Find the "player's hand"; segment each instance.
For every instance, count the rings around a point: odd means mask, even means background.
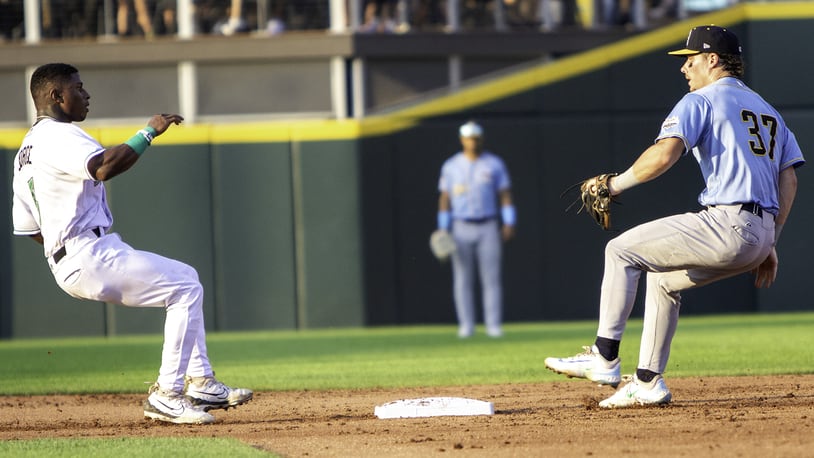
[[[151,127],[156,130],[156,136],[163,134],[169,127],[170,125],[174,124],[179,125],[184,119],[183,117],[177,114],[157,114],[152,116],[147,125]]]
[[[514,226],[508,225],[503,225],[502,228],[502,238],[504,241],[508,241],[514,238],[515,234],[515,230]]]
[[[778,258],[775,247],[773,247],[765,260],[757,267],[752,271],[755,275],[755,285],[757,288],[770,287],[776,278],[778,266]]]

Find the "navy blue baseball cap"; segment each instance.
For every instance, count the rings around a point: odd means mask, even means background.
[[[688,56],[703,53],[709,53],[742,55],[742,47],[738,38],[734,33],[725,28],[712,25],[694,27],[690,32],[687,39],[685,48],[683,49],[668,52],[669,55],[680,56]]]

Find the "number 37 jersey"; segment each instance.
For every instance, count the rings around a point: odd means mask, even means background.
[[[775,214],[779,210],[778,195],[778,173],[788,167],[802,165],[804,158],[794,135],[787,127],[779,113],[759,95],[753,91],[737,78],[725,77],[705,87],[685,95],[678,103],[663,123],[657,140],[669,137],[678,137],[699,163],[706,187],[699,196],[699,203],[704,206],[753,202]]]

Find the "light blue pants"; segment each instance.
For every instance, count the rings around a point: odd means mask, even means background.
[[[456,244],[456,251],[452,257],[455,307],[459,324],[459,335],[468,336],[474,332],[475,322],[475,291],[476,275],[480,273],[480,281],[483,293],[484,319],[488,335],[497,335],[501,334],[502,310],[502,295],[501,272],[502,243],[497,219],[481,223],[471,223],[460,220],[454,220],[452,234]]]

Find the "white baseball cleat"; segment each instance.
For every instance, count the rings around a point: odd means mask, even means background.
[[[550,357],[545,359],[545,366],[552,371],[563,374],[569,377],[584,378],[603,385],[609,385],[613,387],[617,387],[621,381],[620,359],[618,357],[612,361],[608,361],[601,356],[596,346],[583,346],[584,352],[571,357],[561,358]]]
[[[215,417],[200,408],[193,406],[183,393],[169,390],[163,390],[156,384],[151,387],[149,397],[144,402],[144,417],[152,419],[167,422],[181,424],[208,424],[215,422]]]
[[[242,388],[232,388],[216,380],[214,376],[208,377],[191,377],[187,376],[185,379],[185,386],[184,393],[192,404],[201,408],[206,411],[213,409],[226,409],[244,404],[252,399],[253,395],[253,391]]]
[[[657,375],[652,381],[646,383],[639,380],[635,375],[631,377],[626,375],[625,378],[628,383],[618,390],[615,394],[599,403],[599,407],[606,408],[622,408],[636,406],[661,405],[669,403],[672,396],[661,375]]]

